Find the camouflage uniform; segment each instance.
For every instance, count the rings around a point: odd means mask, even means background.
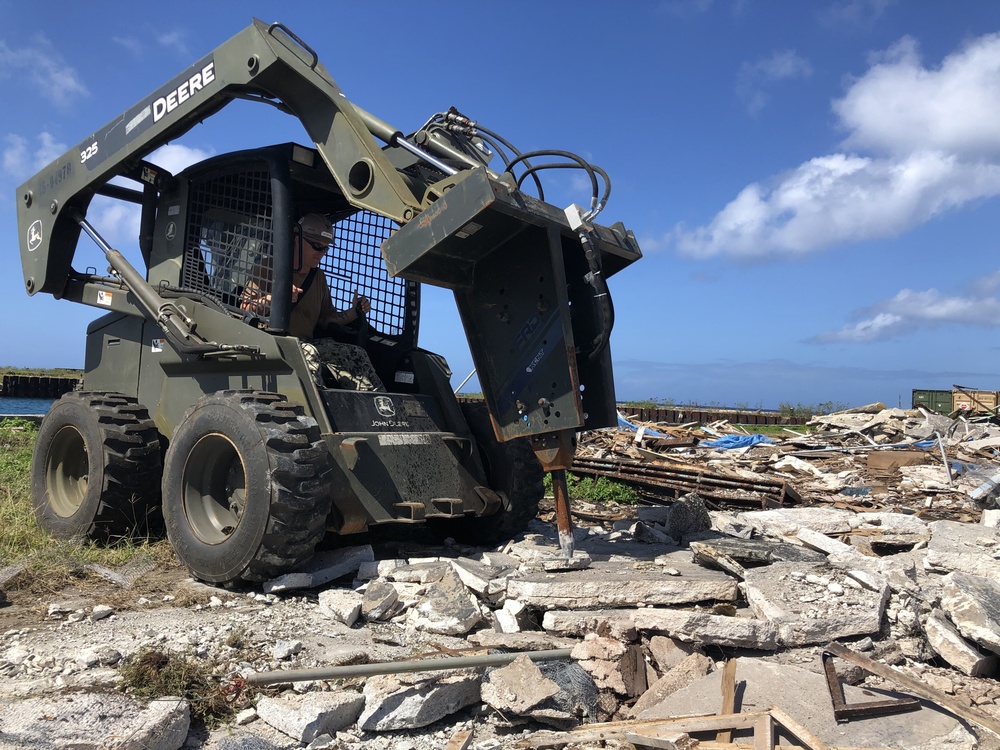
[[[359,346],[343,343],[327,337],[309,342],[302,341],[301,345],[306,362],[317,385],[323,386],[324,367],[326,374],[332,378],[335,387],[345,389],[367,391],[387,391],[376,373],[365,350]]]

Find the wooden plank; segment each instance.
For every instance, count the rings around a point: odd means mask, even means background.
[[[833,654],[891,682],[944,708],[956,716],[965,719],[978,725],[1000,738],[1000,721],[979,709],[961,704],[955,699],[929,687],[926,683],[903,673],[887,665],[881,664],[838,643],[830,643],[823,649],[827,652]]]
[[[774,721],[790,733],[810,750],[831,750],[830,746],[821,740],[781,709],[777,707],[772,707],[770,714]]]
[[[638,734],[634,732],[625,732],[625,739],[638,747],[647,748],[654,748],[660,750],[695,750],[701,747],[697,740],[692,739],[688,734],[675,732],[671,730],[665,732],[658,730]]]
[[[754,750],[774,750],[775,737],[773,717],[769,714],[760,718],[754,727]]]
[[[720,687],[722,695],[722,703],[720,715],[726,715],[735,713],[736,687],[736,658],[729,658],[724,667]],[[716,739],[720,742],[730,742],[732,738],[732,733],[730,729],[719,730]]]
[[[688,733],[717,731],[724,728],[739,729],[752,728],[757,720],[768,712],[753,712],[720,716],[716,714],[697,716],[666,718],[661,720],[633,720],[586,725],[562,732],[547,731],[537,732],[516,742],[513,746],[520,748],[534,748],[562,746],[572,743],[598,742],[623,738],[626,731],[639,734],[660,729]]]
[[[755,746],[746,742],[719,743],[713,740],[701,741],[698,746],[698,750],[755,750]],[[832,750],[899,750],[898,746],[894,748],[886,747],[859,747],[837,746],[829,748]],[[775,746],[775,750],[787,750],[794,747],[789,745],[779,744]]]
[[[460,731],[453,735],[446,746],[444,750],[467,750],[471,743],[474,730],[469,728],[468,730]]]

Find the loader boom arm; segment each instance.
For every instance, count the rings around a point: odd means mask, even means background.
[[[356,207],[370,209],[404,224],[423,208],[423,198],[415,194],[390,163],[372,134],[391,145],[398,145],[403,135],[384,122],[349,102],[313,51],[281,23],[268,25],[256,20],[248,27],[72,148],[18,188],[17,210],[25,288],[29,296],[42,291],[61,297],[81,232],[73,212],[85,215],[91,199],[97,194],[116,190],[107,183],[120,174],[135,174],[152,183],[157,177],[151,170],[142,170],[141,160],[158,147],[178,137],[237,98],[267,102],[299,118],[346,197]],[[465,160],[469,166],[479,166],[464,155],[430,141],[423,147],[443,158]]]

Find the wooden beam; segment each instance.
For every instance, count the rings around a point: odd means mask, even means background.
[[[784,729],[790,733],[810,750],[831,750],[830,746],[817,737],[810,731],[803,726],[781,709],[777,707],[772,707],[770,711],[771,717]]]
[[[735,710],[736,690],[736,683],[735,679],[736,671],[736,658],[729,658],[726,663],[723,670],[720,686],[722,697],[722,706],[720,711],[720,715],[734,714]],[[730,729],[723,729],[718,732],[716,737],[717,741],[727,743],[731,741],[732,737],[732,733]]]
[[[544,731],[535,733],[516,742],[513,747],[524,748],[535,748],[561,746],[572,743],[600,742],[623,737],[625,732],[634,732],[638,734],[655,731],[659,729],[688,733],[717,731],[724,728],[737,729],[745,729],[752,728],[757,720],[768,712],[754,712],[720,716],[715,714],[699,716],[668,718],[657,720],[634,720],[585,725],[564,732]]]
[[[760,718],[754,727],[754,750],[774,750],[775,738],[773,717],[769,714]]]
[[[471,743],[474,730],[469,728],[468,730],[460,731],[453,735],[444,750],[467,750]]]

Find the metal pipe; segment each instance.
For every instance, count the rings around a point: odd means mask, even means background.
[[[954,482],[950,464],[948,460],[942,438],[940,432],[936,432],[935,435],[936,436],[942,459],[946,473],[949,486],[953,486]]]
[[[391,145],[399,145],[420,157],[438,165],[428,153],[422,150],[418,153],[414,148],[418,148],[404,139],[401,132],[380,118],[354,104],[354,109],[371,134],[385,143]],[[483,165],[442,140],[430,139],[427,146],[440,156],[458,161],[466,165],[466,168],[476,168]],[[438,166],[448,174],[455,174],[457,170],[443,166]],[[491,176],[496,177],[495,173],[491,172]]]
[[[122,281],[136,300],[141,311],[158,325],[170,341],[180,350],[189,353],[202,353],[220,351],[225,348],[214,342],[207,342],[195,333],[192,322],[178,305],[161,297],[156,291],[118,250],[112,248],[79,211],[73,210],[70,215],[87,235],[94,241],[103,252],[111,268],[120,275]]]
[[[322,680],[429,671],[500,666],[511,663],[519,656],[526,655],[533,661],[549,661],[570,658],[571,649],[554,649],[550,650],[520,652],[464,657],[434,658],[321,668],[252,673],[245,679],[248,684],[259,686],[281,683],[315,680]]]
[[[472,378],[477,372],[477,368],[474,368],[469,374],[455,390],[456,394],[460,393],[464,387]]]
[[[392,142],[393,145],[397,145],[434,166],[448,175],[453,175],[457,174],[458,170],[446,164],[421,148],[411,143],[401,134],[396,134]]]

